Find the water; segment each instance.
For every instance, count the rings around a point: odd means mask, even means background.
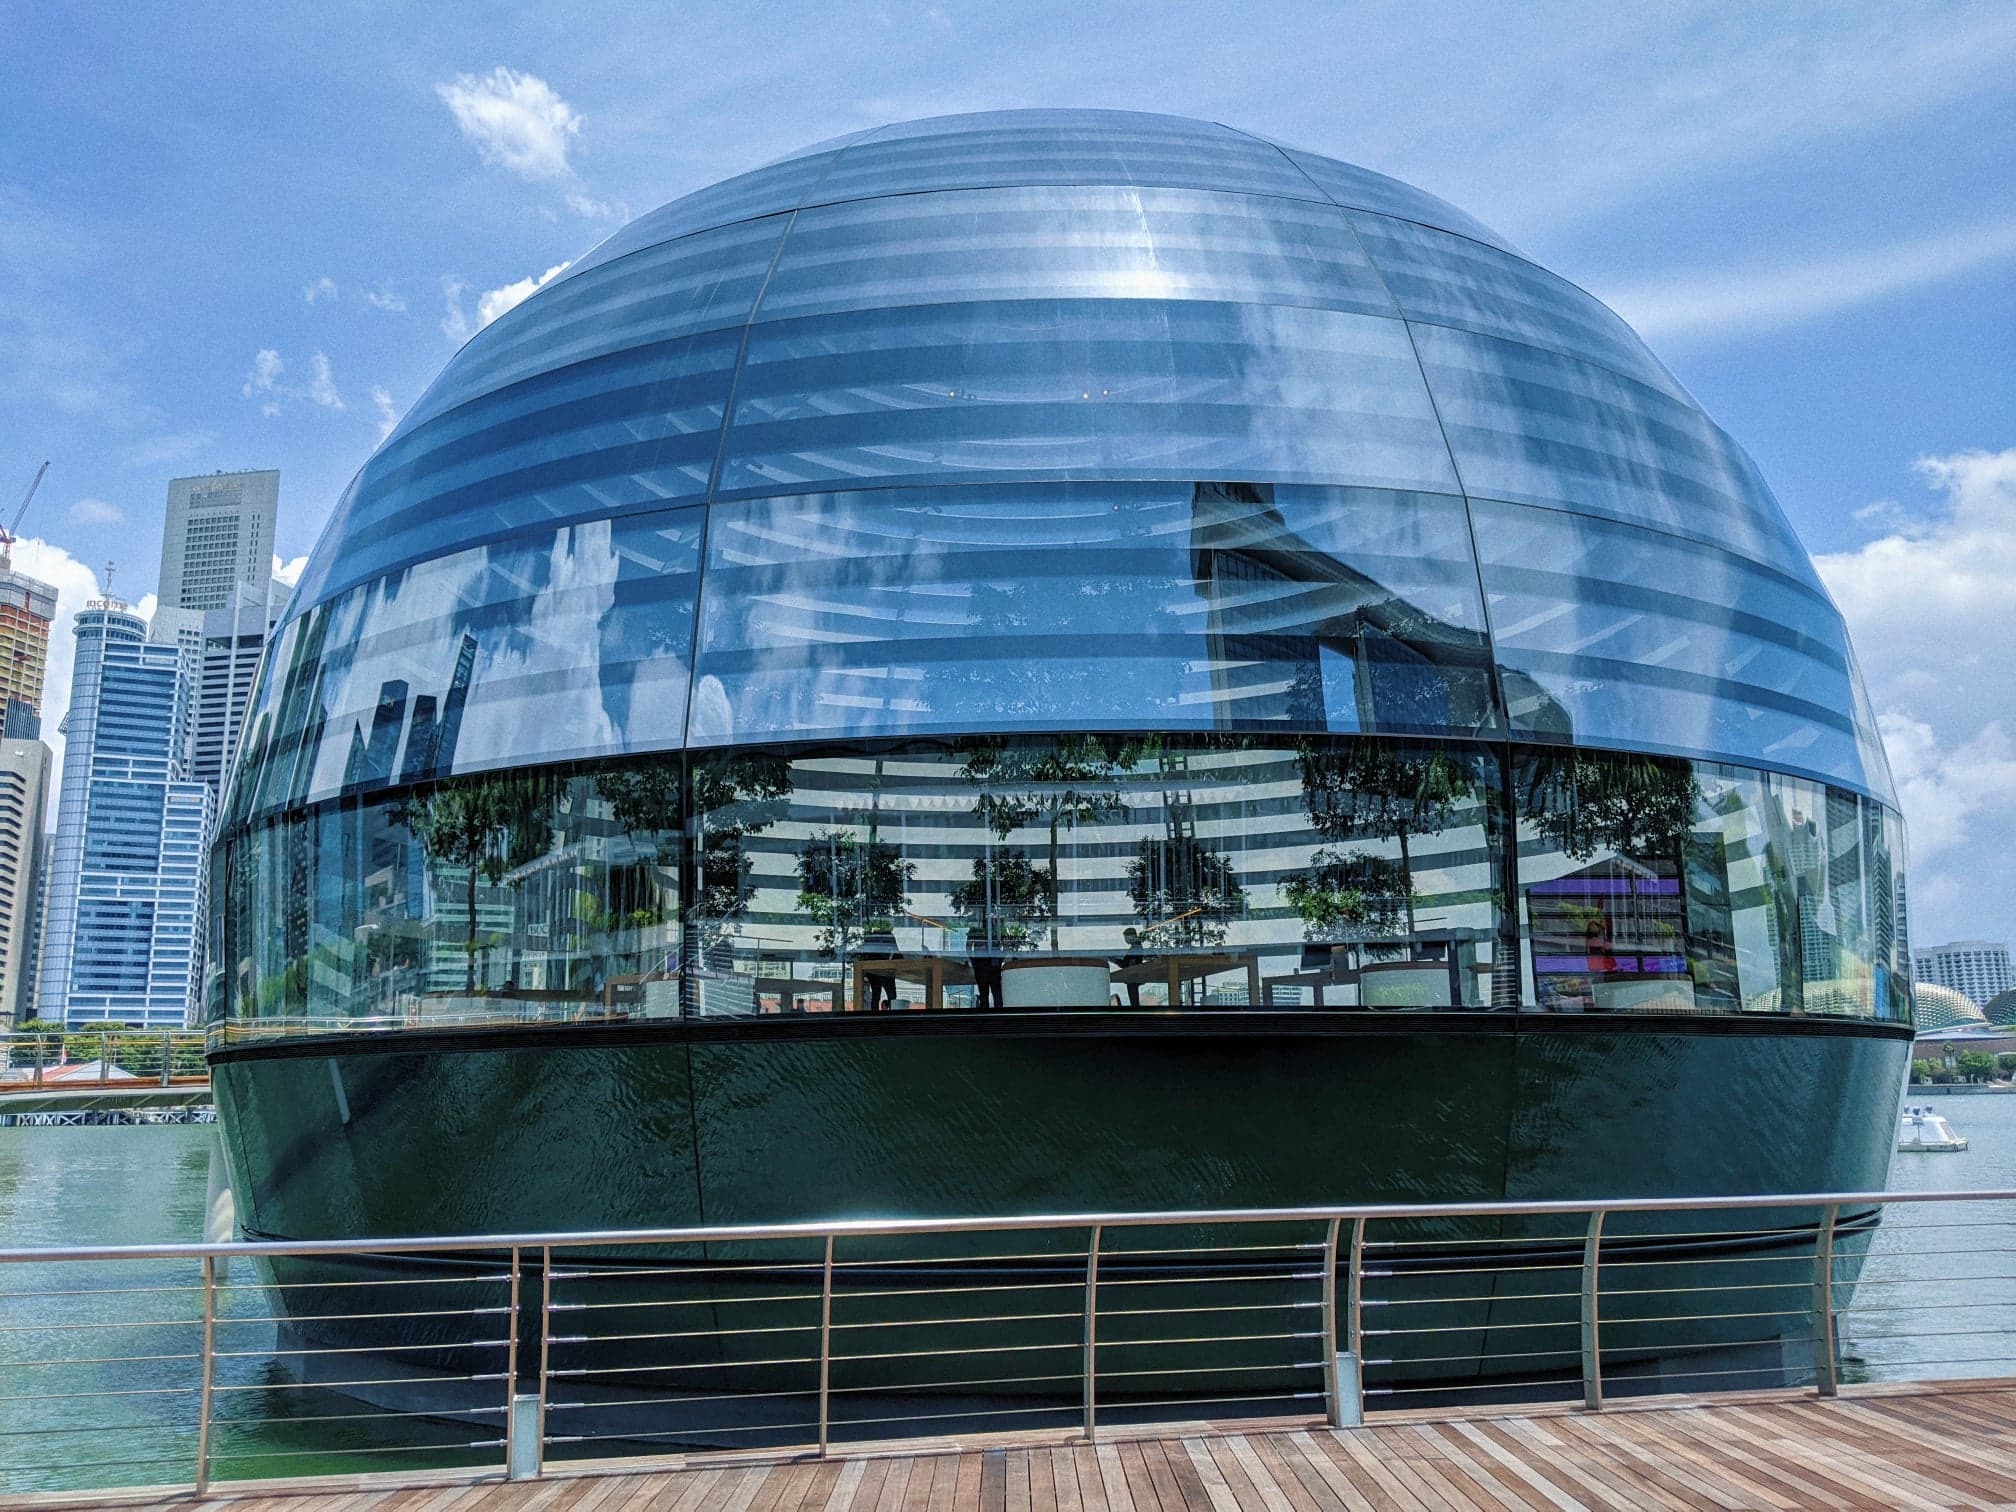
[[[0,1501],[10,1492],[186,1482],[194,1478],[202,1325],[200,1266],[195,1262],[152,1261],[0,1267]],[[375,1471],[501,1462],[502,1449],[467,1450],[485,1430],[420,1418],[380,1418],[347,1397],[299,1386],[276,1364],[275,1306],[248,1264],[240,1262],[220,1274],[213,1424],[213,1472],[219,1479]],[[176,1243],[202,1239],[213,1126],[0,1128],[0,1246]]]
[[[146,1264],[6,1268],[0,1285],[0,1492],[185,1482],[193,1476],[201,1308],[196,1265]],[[1903,1205],[1890,1211],[1840,1325],[1846,1380],[2016,1375],[2016,1217],[2009,1209]],[[0,1243],[10,1247],[192,1241],[201,1237],[213,1129],[199,1126],[0,1129]],[[222,1311],[235,1319],[218,1333],[215,1470],[220,1478],[499,1463],[502,1450],[467,1446],[488,1431],[426,1419],[369,1418],[352,1399],[301,1387],[274,1363],[271,1298],[242,1262],[223,1277]],[[1892,1190],[2016,1188],[2016,1094],[1928,1098],[1972,1143],[1964,1154],[1898,1155],[1892,1167]],[[56,1315],[69,1324],[123,1325],[52,1332],[36,1327]],[[151,1356],[136,1363],[89,1363],[133,1354]],[[118,1294],[75,1294],[124,1287]]]

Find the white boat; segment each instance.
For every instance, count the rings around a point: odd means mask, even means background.
[[[1968,1139],[1956,1133],[1943,1115],[1924,1105],[1913,1105],[1903,1108],[1898,1146],[1899,1152],[1959,1152],[1968,1149]]]

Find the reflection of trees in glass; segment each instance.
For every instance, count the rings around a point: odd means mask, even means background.
[[[959,742],[958,748],[966,758],[960,775],[983,790],[975,805],[975,814],[1001,840],[1021,826],[1038,823],[1047,829],[1047,880],[1052,948],[1058,942],[1060,831],[1064,824],[1094,823],[1118,817],[1125,809],[1118,781],[1160,747],[1154,738],[1120,740],[1094,735],[1063,735],[1041,745],[982,738]]]
[[[1407,919],[1412,886],[1406,867],[1401,862],[1362,851],[1340,851],[1325,847],[1315,852],[1307,871],[1289,878],[1282,891],[1304,921],[1304,937],[1311,941],[1359,941],[1399,935]]]
[[[1155,933],[1151,944],[1219,945],[1225,937],[1224,921],[1238,915],[1244,908],[1245,894],[1227,857],[1208,849],[1184,825],[1165,837],[1142,840],[1128,866],[1129,892],[1137,915]]]
[[[476,980],[477,878],[496,886],[507,872],[538,857],[548,849],[552,838],[552,797],[549,783],[543,776],[500,771],[454,779],[408,797],[400,807],[400,817],[431,861],[468,870],[465,991],[474,994]]]
[[[1054,917],[1055,879],[1052,870],[1031,864],[1026,852],[1018,848],[1004,848],[972,860],[972,879],[951,890],[952,909],[975,924],[974,935],[989,949],[1021,950],[1036,942],[1031,929]]]
[[[1399,852],[1396,891],[1402,903],[1407,934],[1412,935],[1416,926],[1410,845],[1414,835],[1436,835],[1456,822],[1457,810],[1476,796],[1476,776],[1468,761],[1440,752],[1413,752],[1374,741],[1360,740],[1334,746],[1309,740],[1299,744],[1297,755],[1306,811],[1315,832],[1332,841],[1396,841]],[[1339,866],[1377,858],[1364,852],[1318,852],[1318,866]]]
[[[797,856],[801,884],[797,907],[821,925],[820,948],[843,958],[871,921],[887,918],[903,907],[915,869],[895,847],[879,840],[862,840],[845,832],[829,831],[812,834]]]
[[[698,760],[693,771],[693,808],[697,833],[696,896],[690,905],[696,936],[692,944],[702,960],[711,961],[713,952],[727,942],[755,890],[745,840],[768,829],[787,813],[791,788],[789,761],[763,753]]]
[[[1689,761],[1645,754],[1595,756],[1577,752],[1541,750],[1521,763],[1525,778],[1519,812],[1535,829],[1571,860],[1588,861],[1604,850],[1635,857],[1679,860],[1702,798]]]

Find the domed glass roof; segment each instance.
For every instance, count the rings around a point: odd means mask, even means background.
[[[1216,124],[1116,111],[1024,111],[907,122],[827,142],[644,214],[470,341],[356,478],[314,552],[254,703],[236,813],[458,771],[656,750],[959,731],[1298,730],[1511,739],[1705,757],[1818,778],[1888,799],[1889,781],[1840,618],[1755,466],[1612,311],[1444,202],[1388,177]]]

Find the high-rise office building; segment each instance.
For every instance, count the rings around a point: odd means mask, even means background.
[[[192,679],[188,761],[190,775],[216,792],[227,772],[240,735],[251,684],[267,639],[285,610],[290,589],[270,575],[262,585],[232,584],[225,605],[203,610],[160,607],[149,624],[148,639],[153,643],[179,646],[186,654]]]
[[[0,739],[0,1028],[33,1016],[34,1001],[33,958],[39,899],[40,854],[52,751],[38,739]]]
[[[204,853],[213,801],[209,787],[187,775],[193,680],[187,651],[175,643],[148,643],[146,622],[117,600],[94,600],[76,619],[76,657],[71,706],[61,726],[67,738],[37,992],[37,1015],[68,1022],[117,1021],[140,1026],[179,1026],[188,1019],[198,985],[206,885]]]
[[[164,608],[208,610],[227,607],[238,584],[263,590],[270,580],[279,482],[278,470],[260,470],[175,479],[170,482],[159,581],[159,603]]]
[[[1992,998],[2016,984],[2009,948],[2005,943],[1976,940],[1965,940],[1917,949],[1912,953],[1915,979],[1961,992],[1978,1006],[1985,1006]]]
[[[9,553],[0,548],[0,737],[9,740],[34,740],[40,737],[40,704],[46,670],[50,631],[56,610],[57,590],[51,585],[14,570]]]

